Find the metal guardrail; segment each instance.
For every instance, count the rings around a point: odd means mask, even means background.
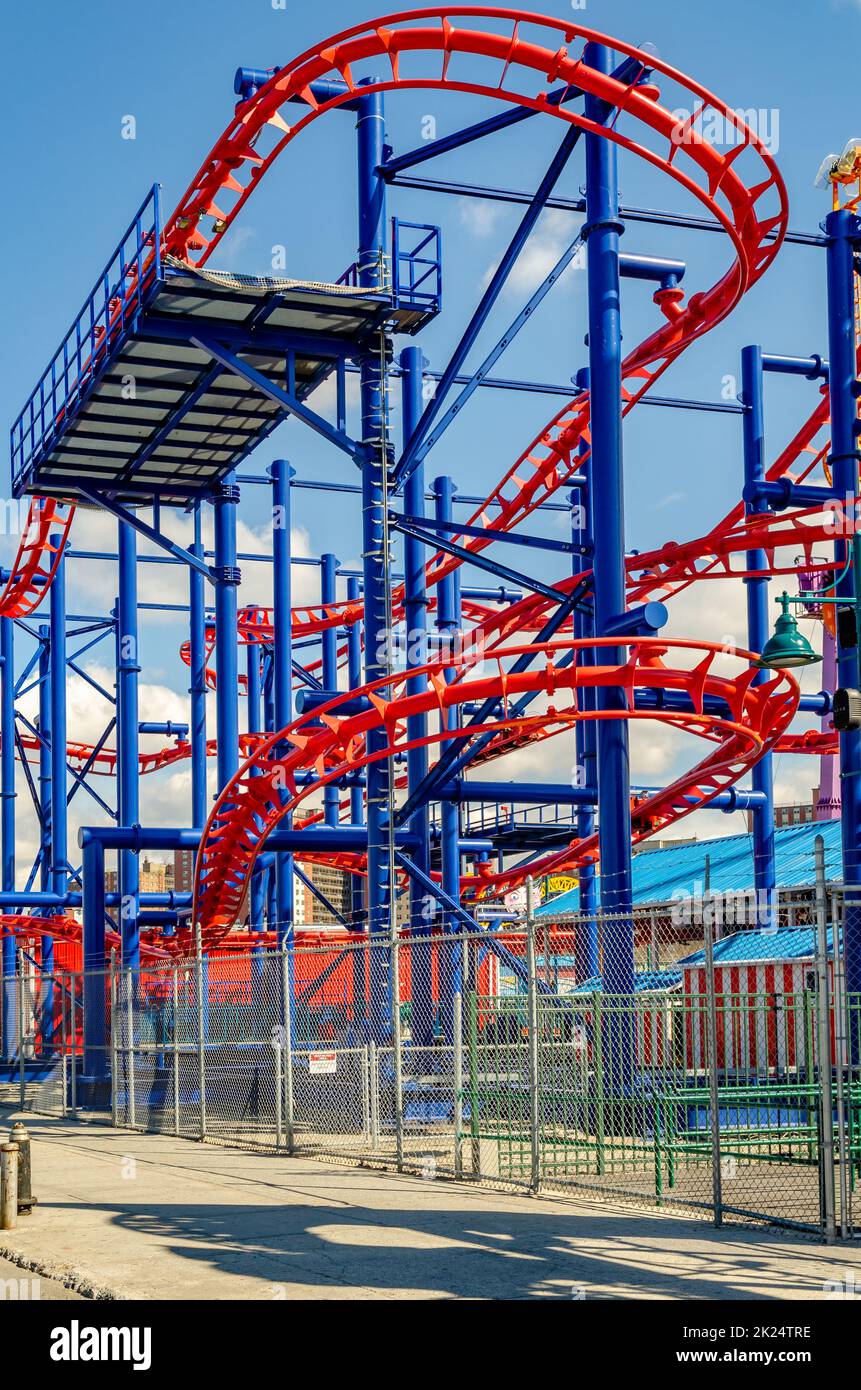
[[[18,491],[37,458],[46,452],[55,435],[80,411],[112,356],[112,349],[123,338],[144,307],[161,272],[159,188],[154,184],[138,209],[46,369],[11,428],[11,447],[13,490]]]
[[[442,296],[441,233],[439,226],[402,221],[395,217],[392,221],[392,260],[394,300],[397,307],[421,307],[434,314],[440,312]],[[408,248],[403,247],[402,237],[405,232],[418,233],[418,240]]]

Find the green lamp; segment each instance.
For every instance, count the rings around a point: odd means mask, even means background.
[[[775,601],[781,604],[781,612],[776,621],[774,633],[766,643],[759,660],[755,663],[758,667],[772,670],[806,666],[820,662],[822,658],[815,652],[806,637],[799,631],[796,620],[789,610],[790,596],[785,592]]]

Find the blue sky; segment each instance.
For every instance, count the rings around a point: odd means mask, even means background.
[[[361,0],[309,4],[260,0],[153,0],[145,7],[91,0],[76,6],[45,0],[4,13],[7,63],[0,103],[6,140],[2,270],[6,327],[0,388],[4,419],[11,424],[149,184],[160,182],[165,210],[171,209],[232,112],[234,68],[283,64],[311,44],[376,12]],[[829,208],[827,195],[811,186],[822,157],[861,131],[855,100],[861,7],[855,0],[822,0],[814,6],[788,6],[777,0],[722,0],[721,5],[592,0],[582,9],[545,1],[520,8],[570,18],[633,43],[653,42],[662,58],[709,87],[732,106],[764,109],[789,194],[792,228],[814,230]],[[286,245],[288,272],[314,279],[334,279],[355,256],[354,141],[351,116],[332,112],[290,149],[248,206],[210,264],[267,274],[273,245]],[[739,419],[642,408],[628,420],[625,439],[628,544],[642,549],[703,532],[738,499],[742,474]],[[825,352],[824,266],[820,252],[789,246],[740,308],[664,378],[665,392],[719,400],[724,376],[737,373],[740,347],[757,340],[770,352]],[[390,212],[443,226],[445,312],[421,340],[432,366],[440,369],[520,214],[510,209],[400,190],[390,198]],[[488,490],[560,404],[552,398],[481,392],[429,459],[428,476],[450,471],[466,493]],[[584,361],[584,276],[571,270],[499,365],[498,372],[564,383]],[[561,132],[547,119],[424,166],[433,176],[531,189],[539,182]],[[157,614],[145,622],[143,717],[183,717],[187,679],[176,652],[183,633],[171,618]],[[489,111],[489,106],[464,95],[405,91],[388,99],[388,134],[397,153],[419,144],[423,117],[433,115],[440,136]],[[297,545],[306,555],[334,549],[346,565],[357,564],[357,510],[354,501],[303,492],[297,505]],[[625,250],[686,258],[690,290],[710,285],[727,263],[727,247],[716,237],[632,224],[625,235]],[[489,346],[577,229],[574,219],[549,213],[481,343]],[[673,632],[743,641],[741,585],[730,584],[681,600],[672,616]],[[290,457],[300,476],[355,480],[354,465],[294,424],[287,424],[256,455],[257,472],[278,452]],[[768,382],[768,454],[774,457],[815,402],[815,387],[780,379]],[[620,174],[624,201],[698,212],[669,181],[625,161]],[[79,611],[103,611],[116,584],[108,565],[77,568],[70,591]],[[173,773],[147,791],[151,814],[184,822],[185,773]],[[657,323],[646,287],[628,285],[624,302],[626,345]],[[660,780],[676,769],[679,753],[655,736],[634,760],[642,781]],[[248,491],[243,500],[243,544],[263,550],[265,496]],[[816,780],[816,765],[807,758],[778,769],[784,795],[802,792]],[[144,587],[151,601],[176,596],[178,574],[149,566]],[[75,543],[111,545],[113,524],[79,517]],[[82,692],[69,690],[78,727],[85,737],[104,716]],[[266,600],[266,568],[246,566],[242,598]],[[584,177],[578,153],[558,189],[575,195]],[[733,818],[699,817],[702,832],[739,830]],[[301,571],[298,588],[308,602],[316,597],[313,571]],[[135,117],[136,139],[121,138],[127,116]],[[553,579],[556,561],[540,560],[540,574]]]

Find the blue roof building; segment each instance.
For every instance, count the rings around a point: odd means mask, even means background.
[[[635,854],[633,861],[634,903],[664,903],[683,896],[703,893],[707,879],[711,893],[754,891],[752,835],[742,834],[701,841]],[[824,840],[826,876],[830,882],[842,882],[841,832],[840,821],[822,821],[783,827],[775,831],[776,877],[780,888],[808,887],[814,883],[814,841],[819,834]],[[540,905],[535,915],[577,911],[579,907],[579,887]]]

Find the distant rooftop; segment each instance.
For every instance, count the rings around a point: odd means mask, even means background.
[[[753,890],[753,840],[748,833],[677,845],[633,857],[634,902],[639,903],[662,903],[681,895],[703,893],[706,881],[706,858],[710,891],[723,893]],[[776,868],[777,883],[781,888],[811,886],[814,880],[814,840],[819,834],[824,840],[826,876],[832,882],[842,881],[840,821],[824,821],[783,827],[775,831]],[[537,915],[579,910],[579,888],[575,888],[538,908]]]

